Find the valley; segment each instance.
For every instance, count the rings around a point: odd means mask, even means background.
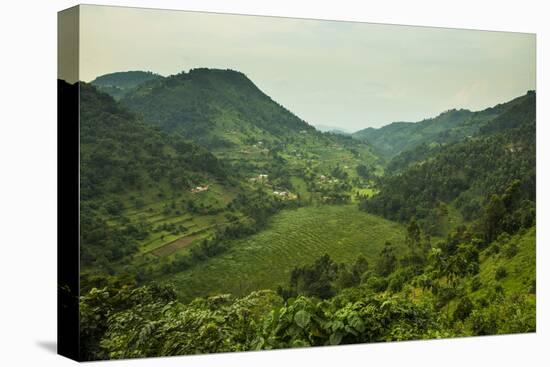
[[[352,263],[359,255],[363,255],[372,263],[387,241],[401,245],[401,241],[405,234],[405,228],[399,224],[359,211],[355,205],[320,205],[284,210],[273,216],[268,226],[260,232],[249,237],[235,241],[227,252],[189,270],[171,276],[166,279],[174,284],[183,298],[191,300],[197,296],[227,293],[242,296],[258,289],[274,289],[285,284],[291,272],[296,267],[311,263],[327,253],[337,262]],[[405,248],[398,246],[398,252],[403,252]]]
[[[531,91],[510,101],[480,111],[450,110],[416,123],[397,122],[378,129],[368,128],[348,135],[333,130],[322,133],[262,92],[248,77],[239,71],[199,68],[166,77],[147,72],[113,73],[81,85],[81,307],[84,316],[100,325],[86,329],[85,352],[90,359],[258,349],[535,331],[535,181],[535,92]],[[125,337],[150,329],[161,335],[138,343]],[[109,313],[98,312],[97,303],[109,308]]]
[[[175,114],[181,121],[191,117],[180,103],[190,92],[185,89],[191,83],[192,95],[206,93],[204,84],[222,80],[232,94],[238,94],[232,84],[243,85],[243,96],[254,95],[257,100],[273,111],[274,117],[293,125],[283,132],[264,122],[259,125],[257,110],[243,106],[238,114],[234,103],[227,103],[225,94],[214,94],[211,100],[220,106],[216,111],[205,107],[214,123],[208,134],[209,140],[194,139],[185,143],[194,145],[196,141],[216,157],[216,162],[208,162],[220,168],[220,176],[193,174],[175,167],[165,167],[163,172],[155,171],[156,177],[145,178],[150,172],[134,176],[132,185],[114,196],[113,189],[106,196],[108,203],[117,207],[114,212],[94,210],[94,215],[115,231],[128,232],[129,227],[137,235],[129,239],[137,249],[131,257],[102,262],[110,271],[137,267],[151,275],[179,255],[186,255],[204,240],[220,233],[229,227],[246,227],[253,232],[272,214],[258,212],[247,214],[256,201],[261,201],[260,206],[269,207],[266,198],[277,203],[278,209],[327,204],[346,204],[372,192],[373,180],[384,171],[367,144],[342,136],[317,131],[257,90],[242,74],[231,71],[207,71],[200,69],[184,75],[158,79],[147,73],[140,74],[137,82],[133,84],[123,75],[100,78],[99,89],[119,97],[118,89],[127,89],[119,105],[136,106],[135,114],[127,117],[129,121],[161,121],[165,115]],[[160,88],[164,108],[149,108],[144,116],[140,114],[146,104],[136,101],[153,88]],[[169,139],[186,139],[202,132],[182,130],[180,126],[161,127],[147,126],[157,134],[171,134]],[[96,261],[88,268],[89,275],[106,271]],[[94,102],[99,95],[90,98],[90,108],[103,108],[103,104]],[[168,158],[174,153],[171,148],[157,153]],[[120,87],[103,82],[119,80],[125,81]],[[126,156],[136,155],[132,148],[124,147]],[[293,263],[286,266],[286,273],[292,269]],[[173,105],[166,105],[168,101],[179,101]],[[262,111],[259,120],[267,119]],[[201,169],[208,169],[204,163]],[[145,271],[142,264],[148,264]]]

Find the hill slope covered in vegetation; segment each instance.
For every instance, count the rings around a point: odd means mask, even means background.
[[[500,115],[482,127],[479,133],[462,141],[445,146],[402,172],[382,178],[381,189],[377,196],[367,200],[362,204],[365,209],[391,219],[405,222],[414,216],[433,226],[443,214],[440,205],[451,204],[459,208],[463,216],[470,221],[478,215],[492,194],[503,195],[507,190],[511,190],[517,209],[521,208],[522,217],[514,220],[530,221],[534,216],[536,161],[535,118],[535,93],[529,93]]]
[[[396,158],[386,172],[368,144],[356,138],[317,131],[263,94],[243,74],[232,71],[197,69],[190,72],[141,83],[118,101],[85,83],[81,83],[81,237],[82,271],[80,307],[82,357],[90,360],[267,349],[462,336],[530,332],[536,331],[535,228],[535,92],[531,92],[513,101],[481,112],[451,111],[414,127],[408,142],[406,132],[395,131],[396,143],[413,153],[409,159]]]
[[[444,112],[436,117],[423,120],[415,123],[407,122],[395,122],[377,129],[373,128],[364,129],[353,133],[353,137],[367,141],[375,148],[376,152],[386,158],[390,159],[403,152],[406,157],[407,152],[421,145],[425,145],[429,147],[435,147],[449,143],[459,141],[466,137],[474,135],[484,126],[494,119],[519,103],[523,97],[519,97],[511,101],[504,103],[476,112],[463,109],[458,110],[454,109]]]

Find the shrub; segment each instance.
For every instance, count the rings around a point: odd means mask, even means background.
[[[473,277],[472,276],[471,285],[470,283],[471,292],[474,292],[480,289],[482,284],[481,285],[481,280],[479,276],[477,275]]]
[[[463,296],[457,306],[453,314],[453,319],[456,321],[460,320],[463,321],[469,316],[473,309],[473,304],[470,299],[466,296]]]
[[[508,275],[506,268],[502,266],[498,267],[495,274],[495,280],[499,281],[500,280],[504,278]]]
[[[376,292],[381,292],[385,290],[388,286],[388,281],[386,278],[375,276],[377,275],[374,275],[370,276],[364,276],[363,278],[363,282],[367,288],[372,290]],[[367,275],[368,273],[364,274]]]
[[[516,243],[515,242],[511,242],[505,247],[503,252],[506,258],[510,259],[512,258],[518,253],[519,249]]]

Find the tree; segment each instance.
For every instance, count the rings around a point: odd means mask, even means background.
[[[294,296],[301,295],[313,296],[323,299],[330,298],[335,294],[335,290],[332,284],[338,277],[339,266],[332,260],[328,254],[325,255],[316,260],[314,264],[301,267],[297,267],[291,272],[290,283],[290,290],[280,293]]]
[[[370,175],[370,170],[367,166],[363,164],[359,164],[356,168],[357,175],[364,179],[369,179],[371,174]]]
[[[352,268],[352,272],[355,278],[359,281],[360,281],[361,276],[368,270],[369,266],[368,260],[367,260],[365,256],[361,255],[359,255],[354,264]]]
[[[397,259],[395,253],[395,248],[388,240],[385,244],[379,256],[378,261],[376,265],[376,272],[380,275],[385,277],[392,273],[396,269],[397,263]]]
[[[486,242],[492,242],[497,236],[500,233],[502,221],[506,213],[506,209],[502,198],[498,195],[493,194],[490,198],[488,203],[485,207],[485,214],[483,220],[483,225],[485,237]]]
[[[417,247],[420,243],[420,238],[421,234],[420,229],[417,223],[415,218],[413,217],[410,221],[407,230],[406,242],[408,246],[412,253],[415,253]]]
[[[368,260],[362,255],[360,255],[350,269],[344,264],[341,264],[338,270],[337,286],[341,289],[355,286],[360,284],[362,276],[369,268]]]
[[[413,217],[410,221],[407,230],[405,241],[409,249],[409,253],[402,261],[407,265],[420,266],[424,263],[425,259],[425,254],[423,250],[423,246],[421,240],[421,231],[415,218]]]

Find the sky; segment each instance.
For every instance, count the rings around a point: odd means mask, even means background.
[[[130,8],[85,5],[80,8],[80,79],[88,82],[100,75],[118,71],[139,70],[155,72],[165,76],[200,67],[231,69],[243,72],[265,93],[312,125],[323,125],[354,131],[368,127],[379,127],[395,121],[419,121],[453,108],[480,110],[511,99],[536,88],[536,40],[534,34],[480,31],[336,21],[328,21]]]

